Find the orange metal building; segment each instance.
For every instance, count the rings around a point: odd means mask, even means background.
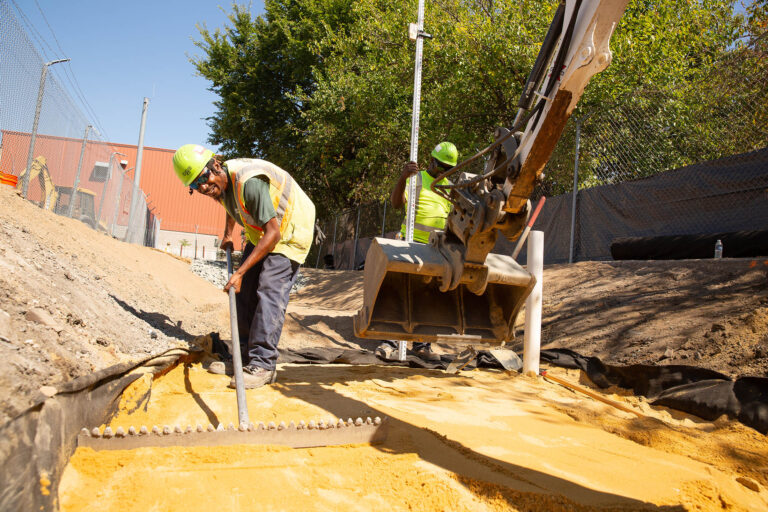
[[[173,171],[172,160],[175,149],[145,147],[143,152],[140,187],[146,195],[148,207],[160,221],[160,233],[155,246],[160,249],[174,249],[178,254],[178,242],[185,238],[191,245],[184,250],[184,256],[192,256],[193,237],[201,246],[208,246],[207,258],[214,255],[215,239],[223,234],[226,213],[224,209],[214,201],[199,194],[190,195],[187,188],[182,186]],[[137,154],[137,145],[88,141],[85,148],[79,186],[95,192],[97,205],[103,193],[106,199],[114,204],[115,177],[119,171],[118,163],[122,160],[127,160],[127,177],[133,180]],[[82,148],[82,139],[76,139],[43,135],[36,136],[34,157],[45,156],[52,181],[58,186],[72,187]],[[26,166],[31,134],[2,130],[0,142],[0,170],[18,176]],[[113,178],[107,183],[92,180],[92,170],[97,162],[107,163],[114,152],[125,154],[113,156]],[[127,216],[129,206],[123,204],[119,210],[121,216]],[[239,231],[235,235],[236,248],[241,244]],[[33,194],[41,194],[30,189],[30,199],[40,199]]]

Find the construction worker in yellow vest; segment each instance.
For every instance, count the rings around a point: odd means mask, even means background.
[[[450,142],[441,142],[432,150],[430,162],[426,170],[419,171],[417,162],[406,162],[399,178],[392,191],[390,200],[394,208],[400,208],[407,204],[408,198],[409,180],[416,179],[416,193],[413,238],[414,242],[428,243],[430,233],[434,231],[441,231],[445,229],[446,219],[451,210],[451,203],[446,199],[432,191],[430,187],[436,177],[455,166],[458,159],[458,152],[456,146]],[[441,358],[431,350],[431,344],[415,342],[413,346],[413,352],[422,359],[429,361],[436,361]],[[389,341],[383,341],[376,350],[376,354],[380,357],[387,360],[394,359],[396,348],[395,342]],[[404,219],[401,229],[400,235],[404,240],[406,236],[406,219]],[[439,184],[449,184],[448,179],[443,179]]]
[[[232,234],[235,222],[243,227],[247,240],[242,257],[242,262],[225,286],[224,291],[235,288],[240,348],[245,347],[243,374],[244,386],[250,389],[274,382],[276,378],[277,347],[283,325],[291,288],[297,278],[299,266],[304,262],[313,240],[316,207],[291,176],[279,167],[265,160],[240,158],[223,161],[211,151],[199,145],[187,144],[177,150],[173,158],[174,170],[184,185],[217,201],[224,207],[227,213],[225,228],[220,247],[224,249],[233,247]],[[212,363],[208,371],[221,374],[231,374],[231,363]],[[233,377],[229,386],[235,388]]]

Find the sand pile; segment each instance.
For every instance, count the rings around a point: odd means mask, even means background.
[[[281,365],[277,385],[247,392],[252,421],[309,420],[385,415],[391,419],[390,433],[384,444],[298,449],[264,446],[146,448],[130,451],[100,451],[77,449],[58,488],[62,510],[254,510],[337,510],[343,508],[366,510],[647,510],[665,507],[676,510],[764,510],[768,508],[765,468],[747,468],[749,461],[768,460],[765,437],[724,419],[714,424],[670,412],[651,410],[644,401],[612,395],[648,417],[638,418],[545,381],[490,371],[475,371],[455,377],[438,371],[385,367]],[[110,426],[225,424],[237,419],[235,394],[226,387],[228,377],[207,374],[199,363],[180,365],[153,381],[147,375],[128,389]],[[558,374],[575,382],[579,373],[554,369]],[[699,437],[719,441],[703,451]],[[646,441],[640,443],[627,439],[629,432]],[[715,436],[713,431],[730,431],[732,436]]]

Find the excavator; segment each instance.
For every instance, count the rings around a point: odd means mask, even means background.
[[[40,155],[32,161],[29,183],[38,178],[42,199],[37,203],[42,209],[51,210],[60,215],[67,215],[69,210],[69,204],[72,199],[72,187],[68,187],[55,185],[52,181],[45,156]],[[93,191],[78,186],[73,209],[73,217],[96,229],[95,199],[96,195]],[[21,192],[23,185],[23,179],[28,170],[23,169],[18,178],[17,189]],[[98,227],[103,231],[107,231],[105,223],[99,222]]]
[[[496,128],[491,145],[434,179],[432,190],[448,199],[452,205],[445,231],[431,233],[428,245],[375,237],[365,257],[363,306],[354,318],[354,332],[360,338],[427,342],[503,344],[513,339],[515,320],[525,300],[534,287],[535,278],[508,255],[490,253],[500,233],[513,243],[520,237],[531,211],[529,199],[560,136],[591,77],[608,67],[612,58],[609,42],[614,30],[625,10],[629,0],[564,0],[559,5],[522,92],[513,126]],[[466,172],[471,165],[484,163],[483,171],[477,175]],[[451,185],[437,185],[444,178],[449,178]]]

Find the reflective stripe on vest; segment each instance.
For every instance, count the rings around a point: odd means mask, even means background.
[[[282,254],[299,263],[303,263],[311,245],[315,218],[315,206],[289,174],[275,165],[265,161],[256,159],[234,159],[225,162],[233,184],[237,213],[242,224],[246,229],[246,235],[250,243],[257,244],[263,233],[261,226],[259,227],[244,203],[244,194],[246,181],[259,175],[267,178],[270,184],[269,193],[275,212],[281,238],[273,251]]]
[[[420,242],[427,243],[431,232],[444,230],[447,215],[450,210],[450,202],[446,199],[431,191],[430,186],[433,180],[426,171],[421,171],[415,175],[416,181],[415,211],[414,214],[414,240]],[[404,239],[406,232],[405,220],[401,226],[401,234]],[[427,208],[425,199],[428,199],[431,204]],[[448,183],[446,179],[442,181]]]

